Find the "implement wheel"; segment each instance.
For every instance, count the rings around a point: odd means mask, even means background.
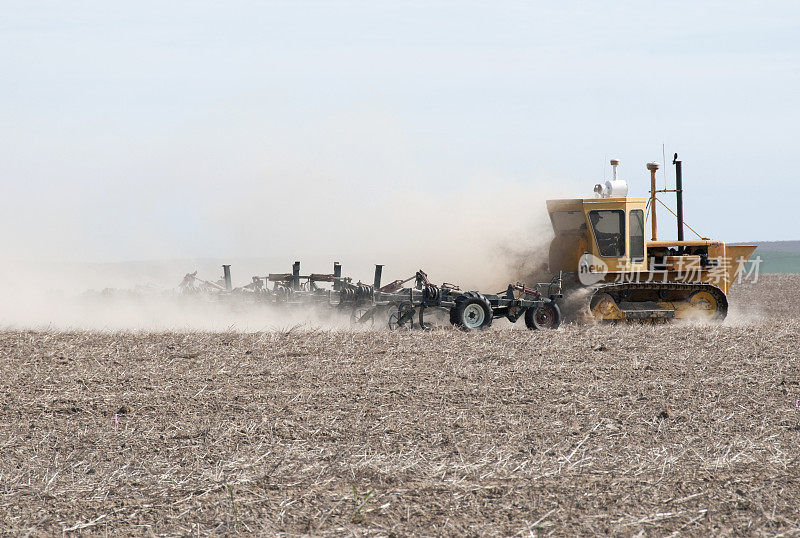
[[[492,322],[492,309],[490,304],[484,296],[475,292],[469,292],[457,298],[456,304],[450,311],[450,320],[452,324],[465,331],[470,331],[479,329],[483,329],[490,326]]]
[[[554,302],[548,302],[537,308],[528,308],[525,313],[525,323],[527,328],[532,330],[539,329],[555,329],[559,327],[562,319],[562,315],[559,306]]]

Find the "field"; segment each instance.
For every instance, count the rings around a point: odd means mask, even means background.
[[[581,534],[800,535],[800,308],[798,275],[768,275],[732,294],[733,313],[723,326],[566,326],[554,332],[495,330],[470,335],[451,330],[425,333],[292,330],[264,333],[0,332],[0,532],[11,534],[295,534],[446,535]]]

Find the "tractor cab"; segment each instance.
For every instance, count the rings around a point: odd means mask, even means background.
[[[627,183],[617,177],[618,160],[612,159],[613,179],[594,186],[595,198],[547,200],[547,207],[554,233],[549,250],[549,269],[551,273],[559,272],[568,273],[590,272],[599,276],[593,281],[636,280],[682,282],[691,281],[712,282],[726,294],[742,261],[748,259],[755,248],[750,246],[727,246],[722,242],[705,238],[689,241],[683,239],[681,163],[676,156],[677,176],[675,190],[656,190],[655,174],[660,165],[650,162],[647,167],[651,176],[651,192],[649,198],[628,197]],[[656,225],[656,204],[660,203],[670,209],[655,197],[657,192],[675,192],[677,197],[678,241],[658,241]],[[648,219],[652,230],[649,240],[645,236]]]
[[[578,272],[580,264],[601,265],[605,272],[637,272],[646,269],[646,255],[644,231],[645,213],[647,198],[627,198],[628,188],[626,182],[618,178],[617,169],[620,161],[612,158],[612,179],[594,187],[595,198],[558,200],[547,200],[547,207],[555,235],[550,247],[549,260],[551,271]]]
[[[609,272],[642,271],[647,268],[645,245],[644,226],[646,198],[598,198],[596,199],[548,200],[547,206],[555,236],[551,243],[549,255],[550,271],[577,272],[582,259],[589,254],[603,263]]]

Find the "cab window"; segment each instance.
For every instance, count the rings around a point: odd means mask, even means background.
[[[633,263],[641,263],[644,259],[644,221],[643,210],[637,209],[630,211],[629,222],[629,232],[630,258]]]
[[[600,257],[623,257],[625,254],[625,212],[621,210],[594,210],[589,212],[589,218],[597,245]]]

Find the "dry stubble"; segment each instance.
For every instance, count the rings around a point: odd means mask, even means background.
[[[774,277],[734,294],[740,321],[722,326],[567,326],[553,333],[497,330],[472,335],[450,330],[430,333],[314,331],[251,334],[210,333],[4,332],[0,336],[0,526],[5,532],[43,534],[67,532],[131,534],[241,533],[404,534],[624,533],[796,533],[800,525],[800,379],[796,277]],[[748,305],[760,300],[757,318]],[[774,323],[773,312],[789,319]]]

